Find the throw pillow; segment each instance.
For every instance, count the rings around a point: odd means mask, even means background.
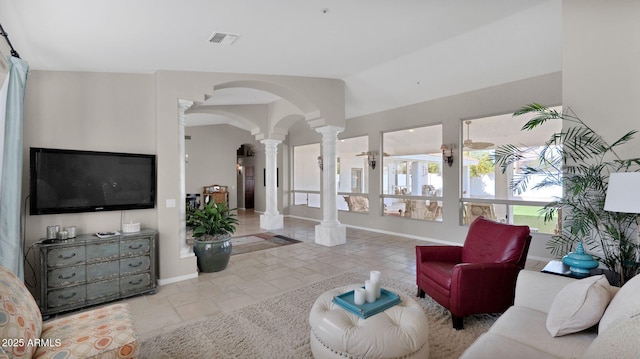
[[[640,342],[638,339],[638,329],[640,326],[640,313],[635,313],[628,317],[621,318],[617,321],[609,326],[606,331],[599,333],[595,340],[589,346],[583,357],[583,358],[588,359],[615,358],[636,358],[640,352]]]
[[[546,324],[547,329],[552,336],[555,337],[577,332],[584,330],[598,323],[610,301],[609,284],[605,276],[602,275],[585,278],[571,283],[564,287],[556,296],[553,301],[548,314]]]
[[[640,311],[640,275],[636,275],[636,276],[627,281],[614,296],[609,306],[600,321],[598,330],[600,334],[607,331],[608,327],[612,325],[622,318],[628,318]]]

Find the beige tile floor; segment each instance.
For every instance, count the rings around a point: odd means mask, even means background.
[[[350,270],[380,270],[384,276],[414,283],[415,279],[415,245],[428,243],[423,241],[362,230],[347,228],[347,244],[330,248],[314,244],[314,228],[317,222],[285,217],[283,229],[270,231],[303,241],[296,244],[260,251],[232,256],[229,265],[224,271],[213,273],[203,273],[196,279],[160,286],[156,294],[139,296],[124,300],[129,304],[138,330],[142,339],[178,328],[191,322],[202,320],[217,313],[229,311],[258,302],[262,300]],[[259,228],[259,216],[251,211],[240,211],[240,223],[236,236],[265,232]],[[537,261],[527,261],[527,269],[540,270],[545,264]]]

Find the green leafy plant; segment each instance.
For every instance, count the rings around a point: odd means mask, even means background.
[[[186,226],[190,228],[194,228],[196,227],[196,223],[194,221],[193,215],[196,213],[197,209],[196,207],[187,204],[186,209]]]
[[[194,227],[193,236],[195,240],[199,240],[201,237],[206,235],[218,238],[230,235],[236,232],[236,226],[240,223],[233,211],[236,209],[229,209],[225,203],[217,203],[210,201],[203,209],[195,209],[190,214],[188,211],[187,223],[189,223]]]
[[[518,194],[529,188],[538,189],[559,185],[564,187],[564,195],[543,207],[541,211],[545,222],[553,221],[555,216],[561,216],[562,229],[547,242],[547,247],[553,255],[562,256],[570,252],[578,242],[583,242],[593,256],[609,269],[619,273],[621,285],[638,272],[638,262],[639,246],[635,239],[637,235],[636,218],[635,214],[604,211],[604,204],[610,173],[630,171],[632,167],[640,165],[640,158],[622,159],[616,152],[617,147],[631,141],[636,134],[636,130],[629,131],[611,144],[605,140],[570,110],[562,113],[539,104],[534,103],[526,106],[515,112],[514,116],[533,114],[534,116],[522,127],[523,131],[535,129],[549,121],[558,120],[563,121],[563,131],[553,134],[541,148],[522,148],[516,145],[502,145],[496,151],[496,163],[504,173],[509,166],[536,154],[539,161],[522,166],[509,185]],[[532,179],[542,176],[543,180],[532,185]]]
[[[466,153],[467,155],[479,161],[476,165],[469,165],[469,175],[472,177],[481,177],[482,175],[495,173],[495,167],[492,156],[490,155],[490,151],[471,151]]]

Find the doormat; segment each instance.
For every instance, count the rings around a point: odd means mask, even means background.
[[[252,252],[272,248],[298,243],[301,241],[277,234],[266,232],[265,233],[261,233],[238,237],[231,238],[232,248],[232,255]]]

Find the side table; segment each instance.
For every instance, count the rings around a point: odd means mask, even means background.
[[[581,279],[586,277],[573,274],[569,269],[569,267],[560,260],[551,260],[540,272],[546,273],[568,277]],[[615,286],[619,286],[620,281],[618,273],[607,269],[600,268],[596,268],[591,270],[589,276],[604,274],[607,279],[611,285]]]

